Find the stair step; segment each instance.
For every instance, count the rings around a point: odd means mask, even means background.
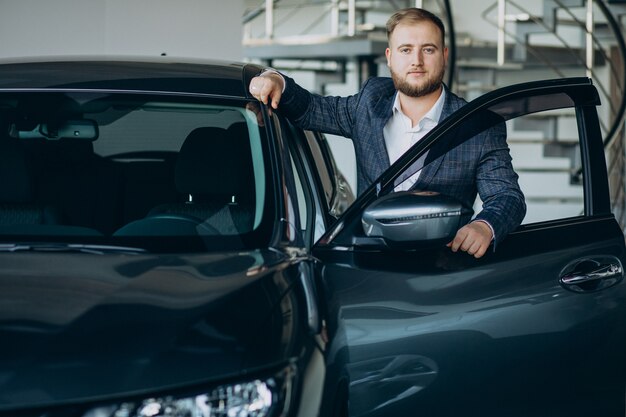
[[[557,22],[556,21],[559,10],[562,10],[562,8],[566,8],[570,10],[585,7],[587,0],[543,0],[543,14],[546,18],[546,22],[551,28],[555,28]]]
[[[244,41],[244,54],[249,58],[267,59],[269,56],[273,59],[312,59],[316,60],[333,59],[345,59],[354,56],[383,56],[387,45],[386,39],[376,37],[360,36],[349,37],[345,36],[335,37],[327,35],[301,35],[271,39],[251,39]]]

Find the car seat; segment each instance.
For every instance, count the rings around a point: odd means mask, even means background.
[[[175,184],[178,192],[185,196],[185,201],[158,205],[151,210],[146,218],[131,223],[116,232],[116,235],[142,234],[158,236],[160,228],[166,236],[174,234],[172,224],[188,225],[190,220],[195,220],[213,233],[228,235],[241,234],[252,230],[255,212],[255,193],[251,149],[245,124],[228,130],[216,127],[202,127],[194,129],[187,137],[181,147],[175,166]]]
[[[10,138],[0,138],[0,226],[15,225],[54,224],[60,223],[58,212],[49,205],[36,203],[33,180],[27,162],[25,153],[17,140]]]
[[[121,223],[121,174],[113,162],[94,154],[93,142],[82,139],[63,138],[58,140],[30,139],[25,141],[24,148],[32,165],[36,187],[34,192],[38,201],[57,208],[68,225],[92,228],[107,234],[117,229]]]

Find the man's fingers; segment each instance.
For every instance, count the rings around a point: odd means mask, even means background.
[[[481,257],[486,253],[491,241],[491,234],[489,230],[483,230],[482,225],[469,223],[458,230],[453,240],[446,245],[454,252],[457,252],[459,249],[477,258]]]
[[[261,89],[260,94],[260,99],[264,104],[269,105],[271,104],[273,108],[276,108],[278,104],[278,101],[276,96],[281,94],[275,90],[271,82],[266,82]],[[274,105],[274,101],[276,102],[276,106]]]
[[[485,255],[486,252],[489,246],[490,245],[481,245],[479,250],[478,250],[472,255],[477,259]]]
[[[454,238],[448,245],[453,252],[457,252],[462,246],[467,236],[466,232],[462,227],[457,233]]]
[[[262,77],[257,76],[252,79],[249,86],[249,90],[250,94],[258,100],[267,105],[267,92],[265,86],[265,82],[266,80]]]
[[[265,85],[265,80],[260,77],[255,77],[252,81],[250,87],[250,93],[258,100],[263,103],[267,105],[268,90]]]
[[[250,94],[265,105],[271,105],[272,108],[277,109],[282,95],[282,80],[276,76],[264,75],[252,78],[249,87]]]
[[[474,256],[475,258],[479,258],[483,256],[485,253],[488,246],[477,240],[468,248],[467,253],[470,255]]]
[[[276,92],[272,97],[272,101],[271,106],[273,109],[277,109],[280,101],[281,96],[282,96],[281,92]]]
[[[259,84],[258,77],[254,77],[251,81],[249,87],[249,91],[252,96],[256,98],[259,93]]]

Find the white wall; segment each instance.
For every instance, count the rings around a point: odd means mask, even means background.
[[[242,36],[241,18],[244,12],[244,0],[55,0],[51,1],[31,0],[0,0],[0,58],[7,57],[86,54],[91,55],[158,55],[165,53],[170,56],[177,56],[239,60],[243,59],[241,40]]]

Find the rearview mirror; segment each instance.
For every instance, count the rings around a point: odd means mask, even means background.
[[[473,212],[465,207],[455,199],[435,192],[413,191],[404,191],[390,194],[380,198],[372,203],[364,212],[362,216],[362,222],[365,234],[370,237],[381,237],[392,242],[439,241],[448,241],[452,240],[458,229],[469,221]]]
[[[50,140],[67,139],[71,138],[76,139],[83,139],[91,141],[96,140],[99,134],[97,123],[93,120],[81,119],[79,120],[66,120],[56,123],[51,122],[38,124],[31,130],[26,130],[16,124],[12,124],[9,130],[10,136],[20,139],[46,139]]]

